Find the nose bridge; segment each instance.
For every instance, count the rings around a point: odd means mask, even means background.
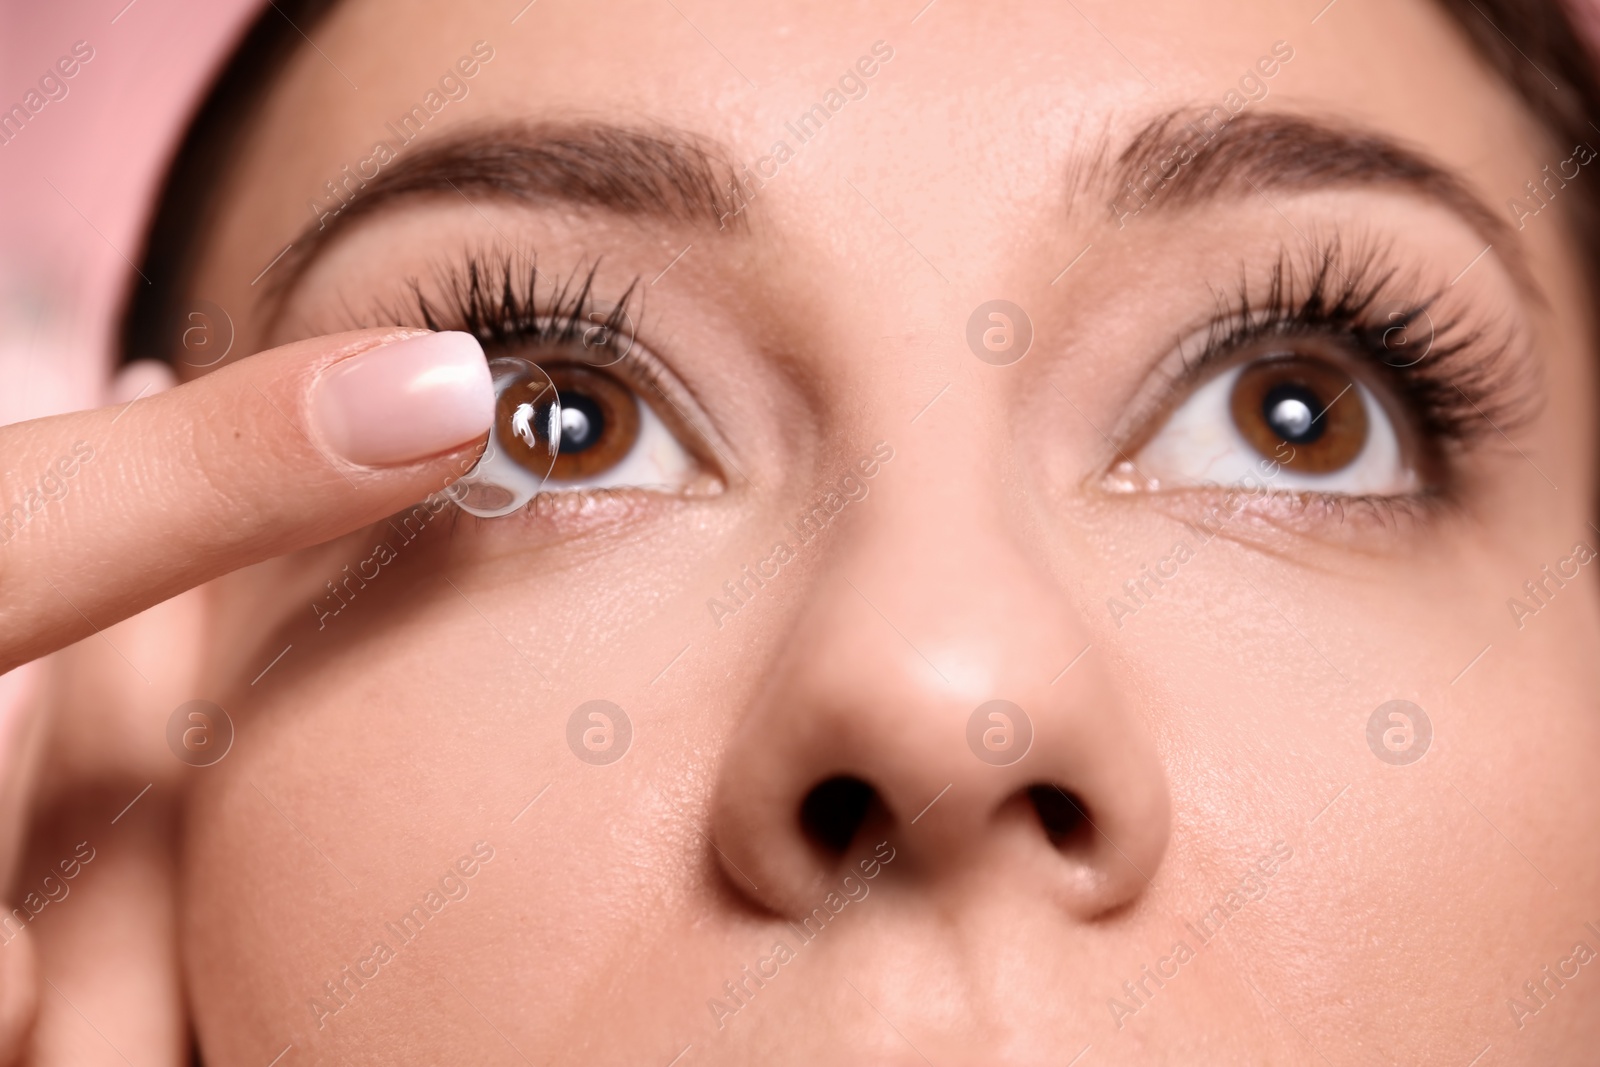
[[[1050,662],[1083,649],[1090,631],[1021,528],[1028,507],[1013,496],[1020,481],[1007,439],[977,426],[1005,421],[971,418],[960,397],[946,397],[952,410],[920,436],[914,424],[868,502],[841,532],[824,572],[844,580],[849,596],[819,586],[815,599],[838,595],[845,604],[866,604],[904,645],[916,650],[954,700],[965,701],[995,694],[1000,686],[1027,686],[1033,671],[1048,671]]]

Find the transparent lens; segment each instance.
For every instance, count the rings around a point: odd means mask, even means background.
[[[561,440],[562,412],[558,393],[551,379],[539,366],[519,357],[499,357],[489,362],[496,398],[495,419],[484,454],[470,472],[447,489],[447,493],[461,509],[481,518],[503,516],[525,505],[541,490],[555,463]]]

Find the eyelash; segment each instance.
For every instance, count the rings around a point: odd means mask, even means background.
[[[1460,308],[1443,313],[1447,286],[1419,299],[1400,299],[1398,294],[1428,291],[1418,281],[1402,278],[1386,245],[1369,245],[1348,253],[1338,239],[1330,239],[1298,257],[1285,249],[1270,270],[1264,295],[1242,275],[1231,295],[1217,292],[1217,312],[1209,324],[1197,354],[1186,357],[1173,392],[1181,396],[1227,366],[1241,350],[1276,340],[1341,339],[1355,358],[1403,408],[1420,440],[1444,469],[1444,485],[1431,490],[1446,493],[1455,488],[1451,459],[1482,437],[1501,431],[1510,433],[1526,425],[1536,412],[1537,391],[1525,372],[1529,361],[1517,358],[1517,333],[1511,326],[1490,321],[1470,325]],[[1396,327],[1412,327],[1431,323],[1432,343],[1415,363],[1384,342]]]
[[[435,331],[465,331],[477,337],[490,359],[502,354],[522,354],[548,370],[567,364],[594,367],[614,376],[665,421],[684,447],[711,471],[717,465],[706,452],[702,424],[684,410],[693,404],[658,357],[636,341],[644,304],[639,275],[622,288],[621,295],[609,303],[595,297],[600,261],[579,266],[562,278],[539,270],[533,254],[470,250],[454,260],[436,263],[429,288],[415,277],[404,282],[404,295],[396,302],[376,304],[364,324],[419,325]],[[584,488],[536,495],[519,514],[545,513],[540,508],[558,507],[615,494],[616,488]],[[456,510],[451,528],[466,520],[474,527],[502,520],[478,518]],[[606,350],[603,358],[596,359],[597,349]]]
[[[1461,308],[1442,313],[1448,286],[1429,290],[1417,280],[1403,278],[1387,245],[1369,244],[1350,251],[1336,238],[1313,245],[1298,256],[1285,248],[1271,268],[1264,288],[1251,284],[1245,268],[1232,292],[1216,291],[1216,311],[1195,354],[1187,355],[1168,395],[1181,399],[1250,346],[1299,339],[1342,340],[1355,358],[1403,409],[1422,445],[1441,469],[1440,484],[1419,492],[1418,497],[1450,498],[1460,486],[1459,455],[1482,437],[1523,428],[1537,411],[1537,391],[1527,372],[1528,361],[1517,357],[1517,330],[1483,318],[1471,326]],[[640,392],[660,393],[662,369],[634,345],[635,325],[644,303],[636,276],[608,308],[594,298],[599,262],[543,284],[534,257],[477,252],[435,270],[437,297],[428,297],[418,279],[410,280],[404,304],[379,313],[378,321],[470,332],[490,351],[529,347],[580,352],[599,344],[619,345],[621,352],[612,368]],[[1385,340],[1394,328],[1421,322],[1432,324],[1432,344],[1417,362],[1397,361]],[[1332,497],[1324,503],[1340,510],[1362,499]],[[1390,510],[1401,502],[1391,496],[1364,501]],[[1399,299],[1399,293],[1430,292],[1418,299]]]
[[[635,346],[636,324],[644,306],[637,276],[607,310],[594,296],[599,262],[543,284],[534,256],[516,257],[501,253],[473,252],[458,263],[437,267],[434,274],[439,297],[428,297],[419,279],[410,279],[405,304],[378,312],[377,321],[402,325],[416,323],[434,331],[449,330],[473,333],[492,358],[497,352],[525,348],[580,352],[606,346],[619,352],[607,365],[640,391],[658,392],[662,370]],[[525,272],[517,263],[526,262]]]

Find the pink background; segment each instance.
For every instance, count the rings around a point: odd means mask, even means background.
[[[0,424],[106,403],[114,331],[126,288],[138,258],[144,220],[168,157],[199,94],[262,0],[125,0],[0,0],[0,107],[9,110],[76,41],[88,41],[95,55],[68,83],[67,97],[47,104],[14,140],[0,146]]]

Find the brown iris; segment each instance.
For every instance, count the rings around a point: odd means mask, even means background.
[[[1264,357],[1244,366],[1234,385],[1230,402],[1232,418],[1239,431],[1258,452],[1292,470],[1309,474],[1324,474],[1341,470],[1361,455],[1369,437],[1369,425],[1363,397],[1350,376],[1328,360],[1292,354]]]
[[[520,465],[541,475],[547,472],[551,463],[551,450],[549,446],[549,414],[556,397],[547,378],[529,365],[519,364],[523,369],[512,383],[500,388],[496,401],[496,438],[507,453]]]
[[[497,436],[510,456],[524,467],[558,481],[575,481],[602,474],[622,461],[632,449],[640,433],[640,414],[635,393],[609,374],[576,363],[546,365],[543,375],[532,373],[502,390],[497,400]],[[550,456],[551,408],[559,396],[559,448],[552,466]]]

